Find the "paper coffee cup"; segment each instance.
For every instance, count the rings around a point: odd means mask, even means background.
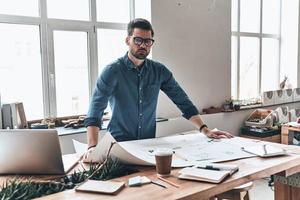
[[[156,166],[156,170],[158,174],[162,176],[166,176],[170,175],[171,171],[172,157],[173,153],[172,149],[166,148],[160,148],[156,150],[155,149],[154,155],[155,153]]]

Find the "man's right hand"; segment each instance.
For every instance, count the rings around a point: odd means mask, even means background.
[[[95,159],[96,155],[93,154],[95,154],[96,146],[98,142],[98,138],[99,128],[95,126],[88,126],[87,129],[87,136],[88,148],[87,150],[82,157],[82,161],[85,162],[91,162],[93,160],[94,162],[98,162]]]
[[[82,161],[85,162],[91,162],[95,156],[94,153],[95,155],[96,146],[92,146],[94,147],[91,147],[86,151],[82,157]]]
[[[91,162],[94,163],[103,163],[105,159],[106,158],[100,155],[102,155],[100,151],[98,146],[94,146],[96,147],[92,147],[87,150],[82,157],[82,162],[91,163]]]

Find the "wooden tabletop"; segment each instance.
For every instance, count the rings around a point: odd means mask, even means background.
[[[172,169],[172,176],[167,179],[179,185],[179,188],[167,184],[167,189],[162,188],[153,184],[149,184],[138,187],[129,187],[127,186],[116,195],[106,195],[86,193],[75,192],[75,190],[70,190],[40,198],[45,200],[68,199],[123,199],[180,199],[207,199],[217,194],[222,193],[247,182],[259,179],[281,172],[286,172],[286,176],[300,171],[300,160],[300,148],[298,147],[279,144],[278,145],[286,149],[291,149],[294,153],[288,156],[284,156],[271,158],[260,158],[256,157],[228,162],[227,163],[237,164],[239,167],[239,171],[225,181],[220,184],[213,184],[201,182],[181,180],[177,178],[179,169]],[[146,176],[153,180],[157,179],[154,167],[153,167],[148,170],[122,177],[113,180],[127,182],[128,178],[139,175],[142,176]]]

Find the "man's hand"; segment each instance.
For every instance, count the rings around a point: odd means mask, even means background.
[[[196,127],[201,128],[201,132],[205,134],[207,137],[216,139],[223,138],[230,138],[234,137],[233,135],[227,132],[218,130],[216,129],[211,130],[207,128],[207,127],[203,121],[202,120],[199,114],[193,116],[189,119]]]
[[[94,155],[96,152],[95,153],[96,147],[97,146],[89,148],[83,155],[82,158],[83,163],[84,162],[89,162],[94,161],[95,155]]]
[[[223,131],[216,129],[210,130],[206,128],[207,129],[203,130],[203,132],[207,137],[215,139],[226,138],[232,138],[235,137],[231,134],[225,131]]]

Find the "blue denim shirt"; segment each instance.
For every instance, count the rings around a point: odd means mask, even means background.
[[[126,52],[125,56],[118,59],[114,62],[105,67],[102,73],[99,77],[92,97],[88,113],[85,122],[85,126],[96,126],[101,127],[101,121],[103,113],[109,101],[112,112],[111,120],[107,128],[117,141],[122,141],[151,138],[154,138],[156,129],[156,110],[159,92],[161,90],[166,93],[169,98],[173,101],[182,112],[184,117],[188,119],[192,116],[198,114],[198,110],[190,100],[184,91],[175,80],[171,72],[161,63],[148,59],[146,59],[142,66],[137,69],[129,59]]]

